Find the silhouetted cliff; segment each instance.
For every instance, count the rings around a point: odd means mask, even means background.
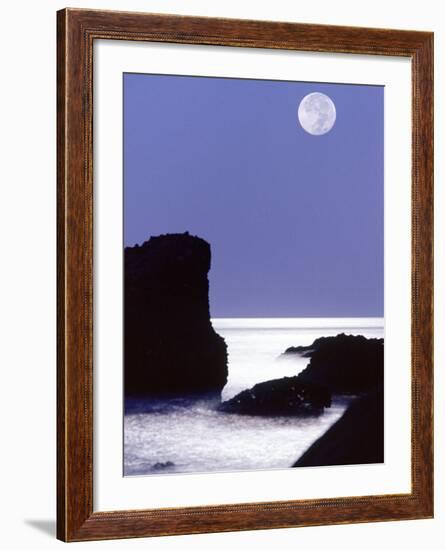
[[[285,351],[285,356],[298,355],[311,358],[307,367],[298,375],[298,379],[302,382],[319,384],[324,386],[333,394],[356,394],[365,392],[383,383],[384,367],[384,339],[368,339],[363,336],[357,336],[340,334],[333,337],[323,337],[316,340],[309,346],[304,346],[289,348]]]
[[[335,465],[380,463],[384,461],[384,413],[383,388],[381,386],[354,401],[339,420],[321,437],[308,449],[294,465],[295,467]]]
[[[125,395],[147,395],[166,396],[198,394],[220,392],[227,381],[227,351],[224,339],[215,332],[210,321],[208,293],[209,287],[207,275],[210,268],[211,256],[210,245],[202,239],[185,233],[163,235],[151,238],[141,246],[125,248],[125,342],[124,346],[125,374]]]

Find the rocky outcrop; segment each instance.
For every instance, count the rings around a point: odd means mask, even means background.
[[[163,235],[151,238],[141,246],[125,248],[125,342],[124,346],[125,374],[125,395],[153,395],[157,396],[198,395],[221,392],[227,380],[227,351],[225,341],[214,330],[210,321],[208,292],[209,284],[207,275],[210,268],[211,258],[210,245],[202,239],[185,233]]]
[[[321,337],[314,340],[313,344],[306,346],[292,346],[286,349],[284,353],[279,357],[286,358],[293,355],[297,355],[300,357],[311,357],[316,350],[323,346],[326,341],[334,337]]]
[[[384,339],[368,339],[363,336],[356,336],[340,334],[334,337],[325,337],[317,339],[309,346],[302,346],[295,348],[288,348],[283,355],[288,357],[294,354],[311,358],[307,367],[297,376],[301,382],[323,385],[333,394],[357,394],[365,392],[383,383],[384,365]]]
[[[331,394],[322,387],[316,385],[303,383],[295,376],[263,382],[255,385],[252,389],[245,390],[229,400],[221,404],[218,409],[223,412],[237,414],[271,416],[292,416],[317,415],[322,413],[325,407],[329,407],[331,403]]]
[[[320,438],[308,449],[294,465],[295,467],[379,463],[384,462],[384,416],[383,389],[381,385],[362,397],[356,399],[337,422]]]

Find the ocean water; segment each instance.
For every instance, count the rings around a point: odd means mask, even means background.
[[[339,396],[321,416],[307,418],[285,417],[259,417],[227,414],[215,411],[213,401],[205,400],[191,403],[178,399],[169,402],[157,400],[134,401],[124,420],[124,475],[148,475],[234,471],[256,469],[280,469],[290,467],[345,411],[351,398]],[[300,357],[278,358],[289,346],[309,345],[320,336],[334,336],[341,333],[361,335],[371,338],[384,336],[383,318],[337,319],[331,318],[275,319],[212,319],[213,328],[227,341],[229,359],[229,377],[221,398],[226,400],[259,382],[298,374],[307,364],[309,359]]]

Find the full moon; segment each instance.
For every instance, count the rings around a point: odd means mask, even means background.
[[[334,125],[336,118],[336,110],[335,105],[329,96],[319,92],[315,92],[307,95],[302,99],[298,109],[298,118],[301,125],[305,131],[312,135],[323,135],[330,131]]]

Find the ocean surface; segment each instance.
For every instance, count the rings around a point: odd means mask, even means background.
[[[284,417],[260,417],[226,414],[214,410],[214,403],[208,400],[189,403],[181,399],[167,401],[155,400],[131,401],[130,413],[124,415],[124,475],[149,475],[233,471],[257,469],[280,469],[290,467],[345,411],[351,398],[339,396],[321,416],[306,418]],[[226,400],[259,382],[298,374],[307,364],[310,359],[297,357],[276,359],[290,346],[308,345],[321,336],[334,336],[341,333],[363,335],[369,338],[384,337],[383,318],[326,319],[316,318],[292,319],[218,319],[212,319],[213,328],[226,340],[229,357],[229,378],[222,394],[222,400]]]

